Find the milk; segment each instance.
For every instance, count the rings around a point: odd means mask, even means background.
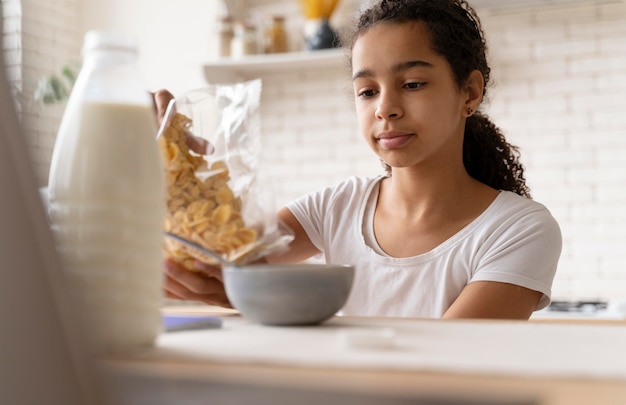
[[[98,349],[116,350],[131,346],[150,345],[160,330],[161,276],[162,261],[161,246],[161,226],[164,196],[154,191],[163,189],[162,172],[153,134],[156,130],[151,110],[147,107],[138,105],[105,103],[85,103],[79,115],[81,119],[64,122],[65,143],[55,157],[50,176],[56,180],[49,185],[50,201],[50,218],[70,290],[79,304],[83,306],[87,324]]]
[[[146,92],[142,90],[141,96],[120,101],[120,97],[107,97],[106,75],[98,75],[97,64],[81,74],[65,112],[54,149],[48,188],[49,198],[49,217],[72,300],[80,307],[84,325],[90,335],[96,353],[122,351],[153,344],[161,328],[160,308],[162,301],[162,224],[165,200],[165,188],[161,159],[155,137],[157,131],[154,113]],[[126,87],[126,92],[133,94],[133,88]]]

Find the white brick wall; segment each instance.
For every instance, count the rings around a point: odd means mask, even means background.
[[[351,174],[366,174],[381,173],[380,165],[360,137],[350,99],[350,93],[345,80],[347,73],[341,69],[333,70],[295,73],[287,75],[277,72],[264,78],[264,86],[262,114],[263,152],[266,162],[265,168],[275,180],[277,191],[277,204],[282,204],[302,194],[338,181]]]
[[[2,0],[3,17],[2,48],[4,55],[4,61],[9,81],[13,90],[16,99],[19,99],[22,86],[22,76],[21,65],[22,61],[21,18],[21,9],[19,0]],[[17,106],[19,109],[19,102]]]
[[[534,197],[548,206],[560,222],[564,238],[564,249],[554,288],[555,297],[626,299],[626,258],[622,253],[626,240],[626,160],[623,156],[626,152],[626,1],[516,10],[512,12],[484,11],[482,17],[490,42],[496,82],[489,111],[515,144],[520,145]]]
[[[490,104],[485,107],[512,142],[520,146],[529,184],[536,199],[547,206],[561,223],[564,239],[564,249],[554,288],[556,298],[626,298],[626,258],[622,253],[626,244],[626,54],[626,0],[596,3],[590,0],[584,4],[480,11],[490,44],[495,87],[491,89]],[[326,69],[313,72],[273,73],[265,77],[262,109],[265,168],[275,182],[277,204],[281,204],[299,195],[336,182],[350,175],[369,175],[382,172],[378,162],[361,139],[353,112],[346,72],[341,69]],[[59,67],[77,53],[82,34],[74,33],[71,27],[80,0],[24,0],[24,84],[40,75]],[[43,184],[46,177],[59,110],[30,106],[24,118]],[[207,22],[207,36],[213,32]],[[205,21],[214,21],[213,16],[207,15]],[[169,83],[173,78],[168,76],[162,82]],[[206,48],[197,51],[204,56]]]
[[[76,29],[78,10],[78,0],[21,0],[21,29],[22,61],[21,72],[23,76],[21,103],[22,115],[21,117],[28,143],[31,147],[31,151],[40,185],[46,185],[54,141],[63,110],[63,105],[43,105],[33,101],[33,95],[39,78],[54,73],[58,73],[66,63],[80,63],[80,44],[82,39]]]
[[[564,237],[564,251],[554,287],[554,297],[567,299],[598,298],[613,299],[626,298],[626,259],[621,252],[626,244],[626,72],[626,1],[503,10],[480,10],[490,44],[495,87],[491,89],[490,102],[486,108],[511,141],[521,147],[523,161],[527,168],[527,178],[535,199],[545,204],[560,222]],[[264,78],[263,119],[264,151],[278,188],[277,192],[279,203],[354,174],[363,175],[380,173],[379,164],[360,138],[352,110],[346,72],[338,69],[326,72],[300,73],[288,75],[277,73]]]

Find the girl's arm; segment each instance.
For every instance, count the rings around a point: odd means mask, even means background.
[[[290,243],[288,251],[277,254],[266,256],[267,263],[290,263],[301,262],[314,256],[321,252],[313,245],[302,226],[288,208],[285,207],[278,211],[278,220],[291,229],[294,235],[294,240]]]
[[[200,262],[195,263],[197,272],[193,272],[183,268],[172,261],[166,261],[165,266],[165,277],[163,289],[166,297],[173,299],[199,301],[212,305],[216,305],[224,307],[232,307],[225,293],[221,268]],[[266,257],[257,262],[262,263],[283,263],[303,261],[319,253],[309,239],[302,227],[288,209],[284,208],[278,212],[279,218],[283,223],[291,228],[294,233],[294,239],[291,243],[287,252]]]
[[[476,281],[469,284],[464,288],[459,296],[441,318],[447,319],[470,318],[501,319],[511,319],[528,320],[543,294],[540,292],[512,284],[489,281]]]

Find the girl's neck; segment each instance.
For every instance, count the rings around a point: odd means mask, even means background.
[[[496,191],[469,176],[464,168],[458,169],[445,168],[440,170],[419,171],[414,168],[405,168],[401,169],[394,169],[392,175],[381,183],[379,200],[386,207],[392,206],[397,214],[415,218],[416,217],[439,214],[463,211],[465,207],[471,206],[473,201],[489,199],[492,195],[495,199]]]
[[[396,170],[391,177],[380,182],[379,198],[374,216],[374,232],[378,243],[383,250],[393,257],[410,257],[429,252],[465,227],[485,211],[498,195],[498,191],[487,186],[473,179],[467,174],[452,177],[448,175],[442,177],[438,175],[420,176],[414,172],[410,174],[405,170]],[[429,170],[428,173],[438,173]]]

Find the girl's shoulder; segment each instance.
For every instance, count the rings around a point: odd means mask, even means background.
[[[379,182],[386,176],[351,176],[340,182],[336,186],[337,190],[338,189],[363,190],[370,189]]]
[[[487,210],[482,215],[508,223],[517,222],[523,218],[522,224],[528,221],[533,222],[540,222],[546,224],[551,223],[558,228],[558,224],[547,207],[541,203],[526,197],[522,196],[510,191],[502,191]]]
[[[328,198],[350,198],[367,194],[373,189],[384,176],[363,177],[355,176],[351,176],[333,185],[318,191],[317,193],[324,195]]]
[[[351,176],[333,185],[330,185],[304,195],[300,197],[288,204],[289,207],[303,206],[312,207],[316,207],[320,210],[333,209],[333,207],[342,207],[346,209],[355,209],[359,207],[362,201],[367,199],[375,188],[377,184],[384,176],[368,177]]]
[[[498,196],[492,205],[497,205],[500,209],[511,210],[518,210],[522,209],[543,211],[548,209],[542,204],[530,198],[522,196],[511,191],[507,191],[501,190]]]

